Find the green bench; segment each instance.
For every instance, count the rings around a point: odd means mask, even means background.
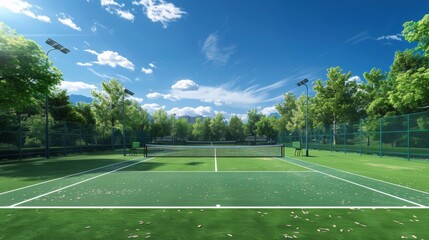
[[[132,145],[130,149],[129,148],[129,153],[130,157],[131,155],[135,155],[136,156],[138,152],[138,148],[140,148],[140,142],[132,142]]]
[[[294,156],[300,156],[302,151],[301,142],[292,142],[292,147],[296,149],[295,150]]]

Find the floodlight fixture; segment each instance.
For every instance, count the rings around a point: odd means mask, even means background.
[[[53,47],[54,48],[50,50],[54,50],[55,49],[60,51],[64,53],[65,54],[69,53],[70,51],[70,50],[50,38],[49,37],[46,41],[47,44]]]
[[[301,81],[297,83],[297,86],[300,86],[306,84],[309,80],[306,78]]]
[[[135,94],[129,90],[125,88],[124,89],[124,93],[129,95],[132,96]]]

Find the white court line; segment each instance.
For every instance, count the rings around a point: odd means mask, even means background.
[[[214,149],[214,153],[215,167],[215,172],[218,172],[217,159],[217,155],[216,148]]]
[[[13,209],[331,209],[329,210],[338,209],[360,210],[363,209],[373,210],[402,209],[429,209],[429,207],[405,206],[219,206],[214,206],[23,206],[13,207]],[[11,209],[11,207],[0,207],[0,209]]]
[[[429,192],[427,192],[409,187],[393,183],[385,181],[378,179],[373,178],[362,175],[357,174],[355,173],[349,172],[342,170],[333,168],[315,163],[311,162],[308,162],[308,163],[316,165],[322,167],[342,172],[353,175],[368,179],[373,180],[384,183],[399,187],[418,192],[429,195]],[[302,162],[306,162],[299,159],[288,157],[286,158],[288,158]]]
[[[9,207],[14,207],[31,201],[48,195],[65,189],[69,188],[88,181],[98,178],[103,176],[120,170],[125,168],[130,167],[145,161],[145,160],[149,160],[152,158],[141,160],[135,163],[131,164],[128,165],[99,175],[86,179],[70,185],[54,190],[26,200],[20,202],[12,205]]]
[[[317,173],[313,171],[307,171],[309,170],[303,171],[237,171],[233,170],[229,171],[228,170],[226,171],[217,171],[220,173]],[[160,171],[155,171],[149,170],[147,171],[142,171],[141,173],[145,174],[146,173],[213,173],[213,171],[176,171],[172,170]]]
[[[0,195],[2,195],[13,192],[36,186],[40,185],[54,181],[79,175],[93,171],[109,167],[116,165],[126,163],[127,161],[131,161],[139,159],[138,158],[130,160],[124,161],[100,167],[84,171],[61,177],[52,179],[47,181],[42,182],[30,185],[15,189],[4,192],[1,192]]]
[[[306,168],[322,174],[348,183],[361,187],[375,192],[388,196],[402,201],[410,203],[417,206],[426,208],[427,206],[408,200],[391,194],[372,188],[355,182],[339,177],[326,173],[313,169],[309,167],[304,166],[288,161],[285,158],[284,161],[285,161],[292,164]]]

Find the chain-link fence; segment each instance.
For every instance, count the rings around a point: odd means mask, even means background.
[[[48,155],[66,155],[70,153],[76,153],[102,151],[120,149],[124,148],[124,138],[122,133],[122,129],[105,127],[105,128],[70,122],[56,121],[49,119],[48,143],[46,140],[46,120],[44,116],[33,116],[29,117],[25,116],[0,116],[0,160],[5,159],[17,159],[40,156],[45,157]],[[132,142],[140,142],[143,146],[150,138],[147,133],[143,131],[131,131],[127,130],[125,133],[125,144],[126,148],[130,147]]]
[[[310,128],[308,135],[308,143],[310,149],[315,149],[346,152],[355,152],[363,154],[376,154],[381,157],[385,155],[403,157],[408,158],[429,159],[429,112],[423,112],[411,114],[386,117],[378,119],[363,119],[357,122],[340,123],[319,128]],[[292,142],[301,142],[305,147],[305,129],[298,132],[281,132],[279,136],[278,141],[290,147]]]

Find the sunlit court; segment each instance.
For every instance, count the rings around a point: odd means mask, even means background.
[[[7,190],[0,193],[0,204],[2,208],[161,208],[308,208],[426,208],[429,204],[429,194],[423,191],[379,180],[297,159],[292,156],[284,156],[282,145],[252,146],[165,146],[149,145],[144,155],[136,156],[132,159],[73,173],[32,184]]]

